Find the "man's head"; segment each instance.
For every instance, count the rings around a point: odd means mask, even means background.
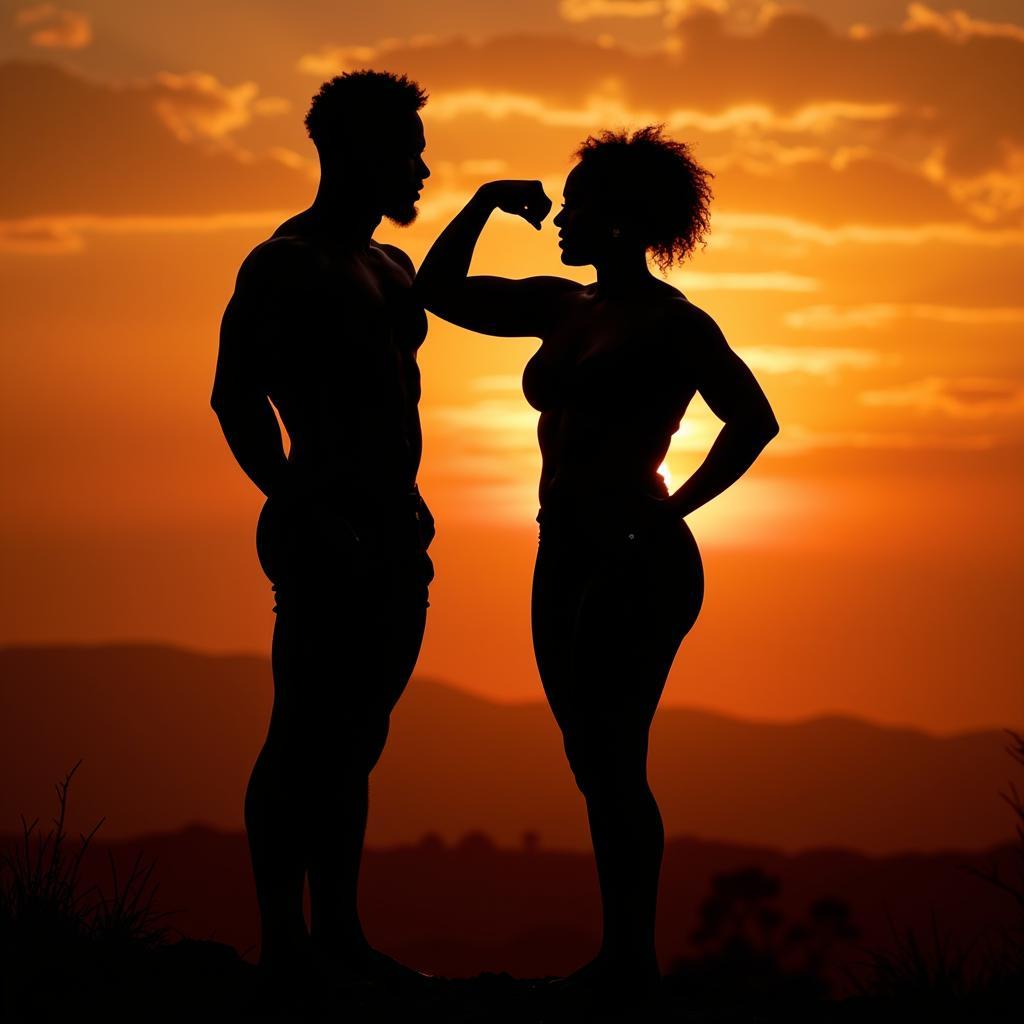
[[[305,119],[307,131],[318,151],[323,171],[338,180],[343,188],[355,190],[377,212],[402,225],[410,224],[416,217],[415,203],[424,180],[430,173],[422,158],[425,143],[422,122],[418,113],[428,97],[418,84],[402,75],[366,70],[342,73],[324,83],[314,98]]]

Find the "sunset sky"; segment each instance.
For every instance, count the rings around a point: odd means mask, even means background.
[[[765,720],[843,712],[943,733],[985,726],[1024,726],[1021,505],[1024,431],[1024,5],[1018,0],[904,3],[887,0],[547,0],[348,3],[324,0],[83,0],[70,4],[0,2],[0,329],[4,338],[0,643],[163,641],[210,651],[268,651],[273,622],[271,589],[255,558],[254,531],[262,497],[233,461],[209,403],[220,317],[245,253],[315,195],[318,162],[301,120],[322,80],[358,66],[408,73],[426,89],[427,185],[413,226],[383,225],[376,238],[401,245],[418,265],[432,240],[480,183],[496,177],[539,177],[557,204],[574,149],[591,131],[663,123],[715,174],[711,241],[669,279],[715,319],[769,394],[782,431],[743,480],[689,519],[704,556],[707,590],[702,615],[677,657],[664,700]],[[419,484],[439,523],[428,630],[418,672],[505,702],[541,699],[529,635],[529,589],[536,544],[536,414],[521,396],[520,373],[538,341],[478,337],[433,318],[421,356],[425,450]],[[516,277],[549,272],[589,282],[593,272],[560,265],[554,229],[496,216],[485,232],[473,270]],[[721,424],[698,399],[674,439],[667,465],[673,487],[699,464]]]

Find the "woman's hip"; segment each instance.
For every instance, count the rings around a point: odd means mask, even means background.
[[[649,529],[596,529],[590,524],[545,521],[542,517],[534,580],[534,591],[538,614],[544,615],[546,606],[559,615],[556,607],[569,605],[603,610],[610,622],[638,619],[674,629],[682,623],[687,630],[699,614],[704,595],[704,571],[699,549],[688,525],[681,519]]]

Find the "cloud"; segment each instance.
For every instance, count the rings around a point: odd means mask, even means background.
[[[835,378],[841,370],[866,370],[899,362],[898,356],[869,349],[816,347],[772,346],[750,346],[737,348],[738,355],[755,371],[773,374],[788,374],[797,373],[826,378]]]
[[[541,463],[536,437],[537,412],[526,403],[518,378],[506,377],[478,378],[473,389],[485,392],[485,397],[465,404],[428,406],[423,410],[426,428],[435,444],[432,473],[435,480],[457,490],[460,497],[451,504],[470,519],[522,522],[535,513],[537,501],[537,484]]]
[[[908,409],[919,414],[940,414],[960,419],[984,419],[1000,416],[1020,415],[1024,412],[1024,386],[1021,382],[997,378],[979,377],[965,377],[955,378],[929,377],[903,386],[863,392],[860,397],[863,404],[870,406]]]
[[[93,37],[90,19],[85,13],[61,8],[52,3],[41,3],[19,10],[15,15],[15,24],[28,32],[31,44],[41,48],[77,50],[87,47],[92,41]]]
[[[521,377],[516,375],[509,374],[505,375],[486,375],[475,378],[470,381],[470,387],[475,390],[482,391],[511,392],[519,393],[521,389]]]
[[[536,414],[520,395],[503,397],[495,395],[462,405],[440,406],[425,410],[428,428],[447,451],[443,458],[435,457],[434,475],[472,494],[472,500],[501,518],[498,498],[515,494],[517,510],[536,504],[535,482],[541,464],[536,443]],[[770,458],[789,458],[826,450],[929,451],[981,451],[995,448],[1005,439],[992,432],[953,433],[913,430],[821,430],[788,421],[764,454]],[[671,441],[669,461],[683,454],[690,457],[708,452],[721,428],[721,422],[696,398]],[[500,377],[493,381],[495,391],[501,392],[512,380]]]
[[[983,327],[1024,324],[1024,307],[966,307],[919,304],[880,303],[856,306],[840,307],[830,305],[820,305],[789,311],[783,318],[786,326],[799,330],[834,330],[875,328],[903,319],[915,319],[955,325]]]
[[[228,214],[114,217],[87,215],[63,217],[29,218],[12,221],[0,221],[0,252],[18,252],[46,254],[80,252],[90,235],[184,235],[259,228],[273,228],[293,212],[282,209]]]
[[[752,211],[766,213],[799,213],[822,224],[866,222],[912,224],[930,221],[956,221],[981,212],[983,202],[997,220],[1005,209],[1023,205],[1007,182],[984,181],[953,195],[949,186],[932,180],[923,168],[876,154],[866,147],[834,147],[829,137],[847,124],[880,122],[895,113],[892,104],[813,103],[779,115],[763,104],[738,105],[711,114],[683,107],[666,110],[630,108],[612,88],[585,95],[578,104],[560,104],[523,93],[465,89],[433,95],[424,113],[429,140],[442,127],[450,137],[457,123],[468,137],[502,147],[501,154],[523,176],[536,176],[540,167],[562,166],[583,137],[610,125],[664,122],[671,134],[696,136],[695,153],[714,174],[715,211]],[[478,130],[489,122],[506,123],[504,135],[492,129]],[[780,142],[778,138],[793,135],[796,142]]]
[[[765,454],[775,456],[796,456],[824,450],[846,449],[851,450],[929,451],[984,451],[996,447],[1002,439],[991,433],[928,433],[920,431],[820,431],[797,424],[788,424],[766,450]]]
[[[1024,96],[1024,41],[1006,36],[974,34],[962,42],[943,33],[907,30],[881,31],[861,39],[840,35],[809,14],[789,12],[769,20],[759,32],[748,38],[725,31],[722,20],[703,15],[685,20],[679,28],[691,92],[720,104],[754,94],[781,111],[815,98],[859,102],[893,102],[907,112],[885,141],[888,149],[926,144],[936,147],[942,175],[957,178],[1001,165],[1004,142],[1022,139],[1024,124],[1011,124],[1006,111],[1019,107]]]
[[[683,292],[696,291],[770,291],[796,293],[806,293],[820,290],[821,284],[816,278],[781,271],[769,272],[718,272],[680,271],[669,274],[667,280]]]
[[[929,246],[937,244],[994,248],[1024,248],[1024,228],[988,229],[971,224],[934,222],[908,226],[856,223],[825,227],[803,218],[772,214],[722,212],[714,214],[715,229],[730,233],[753,233],[780,234],[792,240],[831,247],[853,244],[876,246]]]
[[[386,38],[371,46],[361,45],[324,46],[319,53],[302,55],[296,64],[298,71],[317,77],[330,77],[344,72],[363,68],[383,62],[391,64],[404,59],[410,50],[419,51],[429,50],[445,44],[441,37],[427,34],[404,38]]]
[[[83,247],[82,234],[69,224],[55,221],[27,219],[23,221],[4,222],[0,221],[0,252],[32,253],[45,254],[79,252]]]
[[[664,24],[671,27],[695,13],[710,12],[726,19],[731,26],[746,30],[763,24],[787,8],[774,0],[559,0],[559,14],[566,22],[577,23],[600,19],[635,19],[660,17]]]
[[[912,225],[928,222],[953,222],[963,219],[968,212],[951,197],[947,189],[930,181],[921,173],[875,155],[853,157],[843,163],[813,155],[790,164],[756,168],[747,160],[717,171],[713,185],[716,205],[724,211],[782,213],[799,211],[801,216],[817,224],[837,226],[854,223]]]
[[[571,105],[553,104],[532,93],[477,88],[455,89],[431,97],[428,115],[433,121],[446,121],[474,114],[498,121],[519,115],[546,125],[565,125],[580,129],[599,129],[615,122],[664,122],[669,130],[697,129],[707,133],[738,132],[747,133],[757,130],[770,130],[777,133],[820,134],[835,130],[840,125],[852,122],[875,123],[893,119],[901,114],[901,108],[894,103],[811,102],[786,113],[778,113],[765,103],[753,102],[731,105],[717,112],[681,107],[659,107],[641,108],[628,106],[617,90],[606,83],[605,87],[582,96],[579,103]]]
[[[432,420],[443,427],[451,429],[466,437],[467,430],[472,438],[474,446],[524,451],[533,451],[536,447],[536,429],[538,414],[521,396],[517,398],[487,397],[468,404],[438,406],[431,408],[429,415]]]
[[[168,127],[181,141],[190,142],[198,138],[219,139],[251,122],[254,116],[283,113],[289,109],[289,101],[276,97],[258,98],[259,86],[251,80],[228,88],[212,75],[200,72],[181,74],[158,72],[148,87],[152,91],[154,108]]]
[[[50,64],[12,62],[0,65],[0,134],[6,142],[0,151],[0,220],[7,221],[6,238],[26,240],[43,220],[72,224],[132,223],[134,217],[199,217],[287,208],[311,197],[314,184],[308,169],[279,154],[250,155],[231,140],[230,132],[256,115],[257,94],[251,82],[228,88],[209,75],[161,75],[151,80],[120,85],[87,79]],[[63,237],[61,228],[54,228],[53,237]],[[12,228],[9,222],[31,222]]]
[[[1008,113],[1024,106],[1024,39],[972,20],[966,36],[909,25],[855,36],[835,31],[815,16],[764,4],[748,5],[759,12],[748,31],[731,31],[737,6],[721,4],[717,13],[688,3],[666,49],[646,52],[577,37],[507,35],[484,39],[437,38],[409,43],[396,40],[358,50],[361,62],[380,61],[400,67],[427,86],[432,96],[424,114],[436,121],[481,118],[587,130],[660,121],[699,144],[701,157],[716,173],[721,206],[798,215],[811,205],[809,218],[825,223],[921,223],[948,220],[989,224],[997,228],[1021,227],[1024,207],[1024,122]],[[321,75],[353,61],[352,47],[327,47],[302,59],[301,67]],[[506,150],[491,155],[512,160],[523,133],[509,129]],[[572,6],[578,17],[619,8],[589,2]],[[549,159],[563,161],[562,148]]]
[[[958,9],[941,12],[921,3],[916,2],[909,4],[903,27],[906,32],[930,31],[936,32],[961,44],[973,38],[1001,38],[1024,42],[1024,26],[1010,23],[997,23],[974,18],[965,11]]]
[[[560,0],[558,7],[560,16],[566,21],[575,23],[601,18],[649,18],[665,13],[666,5],[662,0]]]

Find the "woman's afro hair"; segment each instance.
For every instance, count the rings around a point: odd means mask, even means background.
[[[712,196],[709,181],[714,175],[697,163],[686,144],[664,136],[664,125],[650,125],[632,133],[608,131],[586,138],[574,155],[588,171],[593,171],[599,187],[607,191],[616,209],[634,218],[657,265],[664,271],[689,256],[698,244],[706,245],[705,237],[709,229],[709,207]]]

